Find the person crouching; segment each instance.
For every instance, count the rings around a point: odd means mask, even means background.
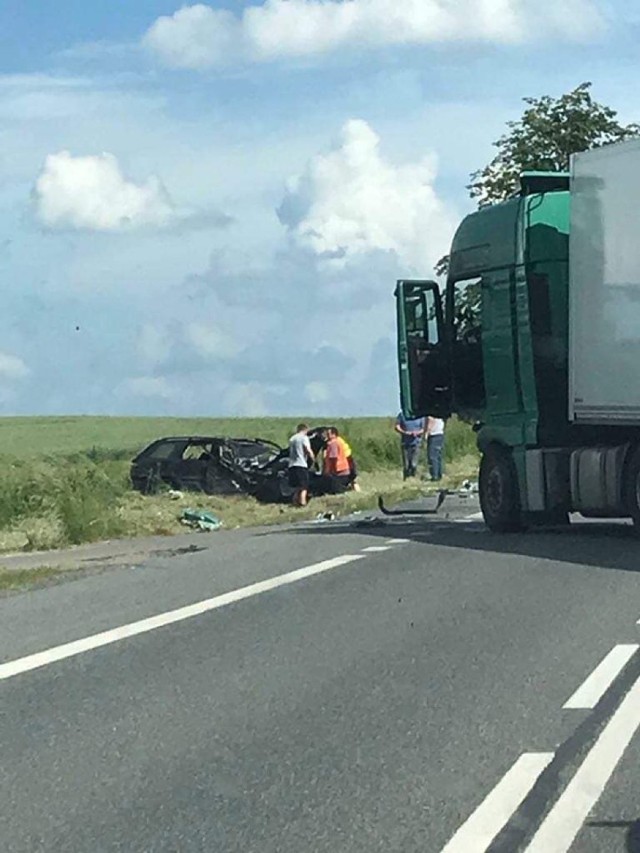
[[[348,446],[345,441],[340,438],[338,429],[332,426],[328,431],[328,441],[324,453],[324,465],[323,469],[326,491],[330,494],[340,494],[346,492],[353,481],[352,470],[346,450]]]

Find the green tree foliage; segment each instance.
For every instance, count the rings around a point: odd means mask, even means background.
[[[492,161],[484,168],[473,173],[469,187],[471,197],[477,199],[480,206],[503,201],[518,193],[521,173],[525,171],[568,171],[571,154],[640,136],[640,125],[634,123],[626,126],[618,123],[616,111],[592,99],[590,82],[585,82],[560,97],[523,98],[527,108],[519,120],[506,123],[509,131],[493,144],[498,151]],[[435,271],[438,276],[446,276],[450,257],[446,255],[436,263]]]
[[[481,279],[475,279],[463,284],[456,285],[454,320],[457,339],[466,339],[470,336],[477,335],[481,326],[482,302]]]
[[[472,198],[478,199],[480,205],[502,201],[519,192],[519,180],[521,172],[529,170],[552,171],[568,171],[571,154],[640,136],[640,126],[636,124],[622,125],[618,122],[616,111],[593,100],[591,93],[591,83],[584,82],[572,91],[556,99],[549,96],[523,99],[527,107],[520,120],[507,122],[508,132],[493,145],[499,150],[492,161],[483,169],[472,174],[469,189]]]

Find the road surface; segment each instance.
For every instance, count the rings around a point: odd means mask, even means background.
[[[640,617],[640,546],[624,525],[580,525],[564,531],[497,537],[488,534],[470,504],[459,503],[446,519],[392,519],[374,524],[331,523],[197,536],[198,550],[147,557],[142,563],[93,573],[70,582],[0,599],[0,848],[4,853],[145,851],[298,853],[531,851],[535,853],[639,851],[640,663],[637,621]]]

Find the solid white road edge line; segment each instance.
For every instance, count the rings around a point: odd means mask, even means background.
[[[565,853],[569,850],[589,813],[599,798],[609,779],[640,724],[640,678],[634,684],[602,732],[594,745],[554,806],[541,825],[525,853]]]
[[[553,759],[555,753],[524,753],[520,757],[443,849],[440,853],[484,853],[505,825],[533,787],[540,775]]]
[[[4,680],[25,672],[38,668],[141,634],[194,617],[225,606],[334,569],[364,558],[363,554],[349,554],[330,559],[271,578],[174,610],[166,612],[33,654],[0,664],[0,680]]]
[[[638,644],[621,644],[614,647],[564,705],[563,709],[593,709],[597,704],[615,679],[640,647]]]

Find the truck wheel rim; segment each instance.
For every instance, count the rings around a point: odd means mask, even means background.
[[[487,508],[491,514],[496,515],[500,513],[503,502],[503,496],[504,490],[503,481],[499,469],[496,468],[491,471],[488,478],[486,495],[487,497]]]

